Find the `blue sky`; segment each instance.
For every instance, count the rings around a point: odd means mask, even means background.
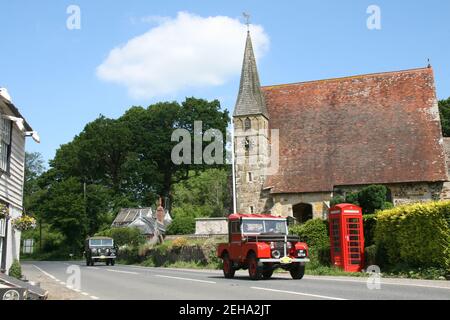
[[[46,160],[51,159],[59,145],[66,143],[82,130],[86,123],[95,119],[100,114],[116,118],[133,105],[147,106],[152,103],[165,100],[182,100],[187,96],[221,100],[223,106],[233,110],[239,82],[239,67],[235,67],[217,83],[209,85],[204,81],[198,86],[180,87],[177,91],[133,96],[125,85],[101,79],[95,70],[107,60],[112,49],[119,47],[159,26],[156,17],[176,18],[180,11],[201,17],[225,16],[239,20],[243,11],[251,13],[253,23],[261,26],[268,41],[259,61],[260,81],[265,85],[303,81],[359,74],[424,67],[430,57],[435,72],[438,98],[450,97],[450,25],[448,21],[450,13],[450,2],[438,0],[418,1],[357,0],[353,1],[206,1],[202,0],[164,1],[133,0],[123,1],[91,0],[51,1],[0,0],[1,47],[0,56],[0,85],[8,88],[15,104],[41,136],[42,142],[39,146],[29,139],[26,150],[41,152]],[[366,27],[367,7],[374,4],[381,8],[381,30],[370,30]],[[67,7],[72,4],[78,5],[81,10],[81,30],[67,30]],[[216,69],[214,62],[209,61],[207,66]],[[223,59],[218,52],[218,60]]]

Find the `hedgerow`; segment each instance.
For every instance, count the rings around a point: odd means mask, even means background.
[[[401,206],[378,213],[375,231],[375,241],[379,250],[385,253],[385,260],[388,265],[392,266],[400,264],[406,264],[411,266],[424,267],[433,267],[444,268],[450,271],[450,201]]]

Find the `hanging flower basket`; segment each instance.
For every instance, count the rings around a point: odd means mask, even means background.
[[[13,227],[17,230],[23,232],[23,231],[27,231],[35,228],[36,226],[36,220],[33,218],[29,216],[22,216],[22,217],[14,219],[12,222]]]
[[[9,210],[7,206],[1,203],[0,204],[0,219],[4,219],[8,217],[9,215]]]

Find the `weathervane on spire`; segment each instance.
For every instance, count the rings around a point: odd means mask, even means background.
[[[246,20],[246,24],[248,29],[249,32],[250,30],[250,18],[251,18],[250,14],[248,14],[244,12],[243,11],[243,15]]]

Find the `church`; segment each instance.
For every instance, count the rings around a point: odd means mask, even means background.
[[[364,187],[375,184],[385,185],[389,191],[389,199],[396,205],[415,202],[450,199],[449,171],[450,157],[450,140],[443,138],[432,67],[382,73],[378,73],[315,81],[267,86],[261,86],[250,34],[248,31],[244,56],[239,92],[233,117],[234,133],[236,204],[238,213],[268,213],[280,216],[293,217],[301,223],[316,217],[326,219],[331,199],[335,196],[357,191]],[[277,170],[267,170],[273,166]]]

